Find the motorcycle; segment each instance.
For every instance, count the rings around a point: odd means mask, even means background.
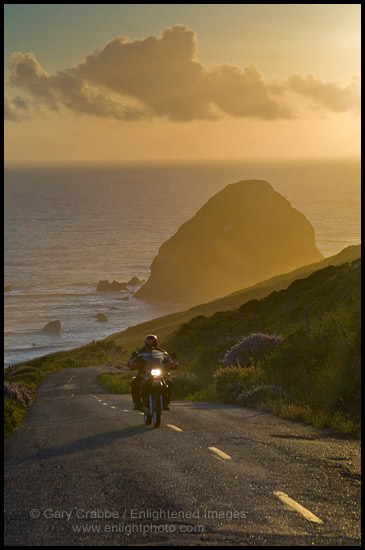
[[[145,361],[144,371],[145,371],[141,386],[141,394],[142,406],[144,414],[144,421],[145,425],[149,425],[153,424],[155,428],[159,428],[161,421],[161,415],[165,405],[167,405],[169,400],[170,384],[169,378],[170,374],[169,370],[175,370],[178,366],[176,362],[168,360],[163,352],[158,350],[152,350],[139,356]],[[175,359],[176,355],[172,354],[171,359]]]

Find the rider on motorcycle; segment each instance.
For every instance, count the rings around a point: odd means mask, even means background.
[[[174,370],[178,368],[178,364],[169,355],[166,351],[158,347],[157,346],[158,341],[156,336],[152,334],[148,334],[144,339],[144,346],[136,352],[133,353],[128,363],[129,370],[138,370],[138,375],[132,380],[132,397],[134,405],[134,410],[138,410],[142,411],[141,392],[141,388],[145,373],[146,360],[153,350],[160,351],[164,356],[162,363],[168,369]],[[171,399],[172,389],[172,383],[169,378],[165,378],[165,384],[167,387],[167,392],[166,399],[164,399],[164,405],[163,410],[169,410],[169,403]]]

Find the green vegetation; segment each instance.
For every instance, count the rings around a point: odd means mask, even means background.
[[[361,270],[360,247],[349,247],[336,256],[287,274],[281,275],[221,299],[174,314],[165,316],[136,326],[91,345],[34,359],[5,370],[5,381],[9,386],[5,400],[5,434],[9,433],[18,426],[27,408],[33,402],[36,387],[48,373],[58,369],[102,365],[108,366],[99,377],[99,382],[107,391],[129,394],[131,375],[123,375],[116,367],[125,364],[132,351],[142,344],[145,333],[158,333],[162,347],[178,355],[180,370],[172,375],[174,380],[173,398],[206,401],[215,401],[262,408],[278,415],[349,433],[358,437],[360,433],[360,316]],[[254,360],[222,367],[227,352],[252,334],[280,337],[280,343],[269,353],[255,355]]]
[[[263,299],[253,299],[230,311],[221,311],[209,316],[199,315],[182,324],[163,339],[161,346],[178,355],[181,369],[174,375],[174,398],[198,401],[213,401],[260,408],[281,416],[348,433],[360,438],[360,359],[361,343],[360,330],[361,258],[338,266],[330,265],[313,273],[308,277],[294,280],[287,288],[273,292]],[[114,389],[120,382],[121,374],[116,376]],[[234,357],[233,364],[229,365],[229,357]],[[109,390],[103,378],[102,386]],[[149,330],[143,327],[143,334]],[[271,348],[267,343],[275,343]]]
[[[281,416],[292,418],[360,436],[361,330],[360,319],[361,259],[348,264],[327,267],[314,273],[307,278],[294,281],[286,290],[271,293],[266,299],[253,300],[232,311],[216,313],[210,317],[199,316],[184,324],[163,343],[168,349],[177,353],[184,370],[184,375],[181,379],[188,398],[201,399],[203,395],[214,401],[263,408]],[[227,350],[235,350],[235,344],[249,340],[249,335],[254,336],[257,348],[253,350],[251,360],[245,360],[245,364],[234,363],[227,367]],[[259,341],[269,338],[264,334],[250,334],[255,332],[281,335],[283,339],[271,352],[259,355],[258,351],[265,348]]]
[[[124,394],[131,394],[131,384],[133,376],[131,373],[125,374],[121,374],[116,368],[114,371],[108,372],[102,372],[98,377],[98,383],[105,389],[113,393]]]

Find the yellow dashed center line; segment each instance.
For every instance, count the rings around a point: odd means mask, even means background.
[[[230,456],[219,449],[215,447],[209,447],[210,450],[214,453],[220,458],[224,460],[228,460],[232,458]]]
[[[181,432],[184,431],[176,426],[169,424],[167,424],[167,428],[168,427],[178,432]]]
[[[279,491],[274,491],[274,495],[282,502],[291,509],[299,513],[309,521],[321,524],[324,522],[307,509],[301,505],[284,493]]]

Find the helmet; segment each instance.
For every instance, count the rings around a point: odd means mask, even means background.
[[[145,337],[144,342],[145,347],[149,349],[155,349],[157,346],[157,336],[153,335],[154,334],[150,334]]]

